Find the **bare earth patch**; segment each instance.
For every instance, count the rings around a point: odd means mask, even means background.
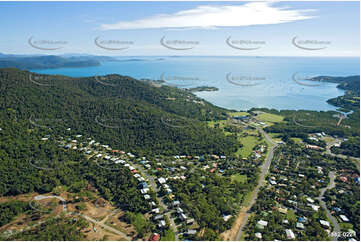
[[[235,240],[240,227],[245,216],[249,208],[247,207],[242,207],[231,229],[224,232],[221,235],[222,240],[229,241],[233,241]]]

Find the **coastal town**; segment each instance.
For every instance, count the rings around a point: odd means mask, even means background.
[[[339,239],[357,240],[359,235],[355,231],[354,225],[357,221],[352,221],[350,211],[342,208],[345,204],[338,204],[338,198],[343,194],[352,194],[352,186],[359,186],[359,174],[353,162],[332,156],[318,156],[327,151],[319,146],[300,143],[290,147],[280,140],[273,141],[264,133],[274,145],[278,146],[271,157],[269,157],[269,144],[265,142],[254,146],[248,158],[239,160],[222,155],[209,155],[195,156],[183,154],[170,156],[140,157],[127,151],[115,149],[94,139],[80,134],[69,136],[54,137],[49,134],[41,138],[42,142],[58,142],[58,147],[66,152],[71,150],[80,152],[90,161],[95,163],[99,168],[114,172],[126,169],[138,183],[138,191],[141,196],[149,205],[149,210],[143,215],[156,226],[154,230],[146,233],[145,239],[154,240],[160,240],[165,231],[171,231],[173,240],[192,240],[205,231],[202,227],[200,217],[194,217],[195,212],[193,208],[184,202],[179,194],[182,190],[181,186],[187,186],[187,183],[195,173],[201,180],[207,177],[226,177],[250,184],[256,184],[258,178],[259,190],[254,196],[249,211],[249,218],[244,220],[238,235],[242,240],[302,240],[312,238],[316,240]],[[269,123],[245,116],[233,116],[233,122],[244,127],[266,127]],[[242,203],[246,202],[243,197],[238,203],[232,212],[222,214],[222,221],[229,224],[229,230],[237,217]],[[310,139],[316,141],[328,138],[333,145],[339,145],[343,140],[329,136],[324,133],[309,134]],[[32,160],[30,164],[38,169],[53,169],[46,164]],[[136,232],[124,233],[119,229],[124,238],[132,240],[132,236],[136,236]],[[94,225],[98,222],[87,215],[83,215]],[[201,190],[207,189],[205,182],[199,184]],[[265,161],[265,157],[270,158],[268,166]],[[300,153],[300,145],[304,147],[304,151]],[[263,174],[259,177],[259,168]]]
[[[231,176],[237,179],[247,179],[247,173],[255,173],[257,166],[261,163],[257,162],[265,151],[265,146],[262,145],[256,148],[253,153],[253,162],[247,165],[246,160],[241,161],[244,165],[240,166],[240,161],[234,160],[228,160],[226,156],[210,155],[203,156],[175,155],[171,157],[159,157],[149,161],[146,157],[138,157],[131,153],[121,150],[112,149],[109,145],[105,145],[98,142],[91,138],[87,138],[79,134],[72,137],[60,137],[55,139],[49,135],[40,139],[45,142],[56,141],[59,148],[66,150],[73,150],[81,152],[90,160],[96,163],[99,168],[114,171],[125,169],[139,182],[138,189],[144,200],[148,202],[150,206],[149,210],[146,216],[157,225],[157,230],[151,234],[150,240],[156,240],[160,239],[159,230],[165,230],[171,228],[175,235],[175,240],[190,239],[194,239],[197,233],[202,232],[198,223],[192,216],[193,211],[189,211],[183,206],[182,201],[177,199],[177,194],[172,190],[172,186],[180,181],[187,182],[187,179],[191,173],[202,172],[214,176]],[[29,163],[39,169],[48,169],[47,164],[42,164],[34,160]],[[227,222],[235,214],[223,214],[222,221]],[[200,185],[205,189],[205,184]]]

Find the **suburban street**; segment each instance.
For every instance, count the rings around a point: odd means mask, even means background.
[[[274,155],[274,150],[277,146],[277,143],[276,143],[269,137],[267,133],[262,130],[264,129],[258,128],[256,129],[261,132],[266,139],[271,145],[269,153],[264,163],[261,167],[261,172],[259,178],[258,183],[251,196],[252,196],[248,206],[242,210],[245,212],[245,216],[244,216],[240,227],[236,237],[235,240],[239,241],[241,237],[244,228],[247,223],[249,215],[250,215],[249,210],[254,204],[256,200],[259,190],[263,183],[265,176],[268,172],[270,166]]]
[[[340,158],[345,159],[349,158],[354,161],[359,171],[360,171],[360,159],[358,158],[348,156],[340,154],[336,154],[332,153],[330,149],[333,144],[334,143],[328,143],[326,147],[326,149],[325,153],[332,156]]]
[[[149,181],[150,185],[157,194],[159,191],[157,187],[157,185],[153,177],[148,175],[148,174],[141,166],[137,164],[133,164],[144,176],[144,177]],[[175,223],[173,218],[171,216],[171,210],[164,214],[168,217],[170,224],[171,227],[175,234],[176,241],[178,241],[178,231]],[[169,209],[168,208],[167,205],[164,204],[161,198],[156,197],[158,202],[162,206],[165,211]]]
[[[321,189],[320,192],[320,196],[316,198],[320,201],[321,206],[325,209],[327,217],[332,223],[334,227],[333,233],[334,232],[336,232],[337,235],[340,231],[340,227],[336,218],[332,216],[326,205],[326,204],[323,200],[324,193],[328,190],[334,188],[335,186],[335,172],[331,171],[329,174],[330,182],[327,187]],[[337,241],[337,237],[332,237],[333,241]]]

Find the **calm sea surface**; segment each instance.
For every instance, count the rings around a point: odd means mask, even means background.
[[[101,66],[81,68],[68,68],[37,70],[32,71],[45,74],[60,74],[75,77],[79,77],[110,74],[114,73],[133,77],[138,79],[145,78],[165,81],[170,84],[183,88],[202,86],[213,86],[219,88],[219,91],[205,92],[197,92],[196,95],[216,105],[230,109],[245,110],[255,107],[263,107],[279,109],[290,109],[297,110],[301,109],[314,110],[336,110],[334,106],[327,104],[326,100],[338,96],[343,95],[344,91],[336,88],[336,84],[328,83],[316,83],[305,80],[308,78],[321,75],[338,76],[359,75],[359,58],[288,57],[287,57],[119,57],[119,62],[104,62]]]

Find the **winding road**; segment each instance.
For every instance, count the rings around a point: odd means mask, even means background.
[[[335,172],[333,171],[332,170],[329,174],[330,182],[328,186],[324,188],[320,189],[320,194],[318,198],[317,196],[317,201],[318,199],[321,205],[325,210],[328,218],[332,223],[334,227],[334,231],[332,232],[337,232],[334,234],[339,234],[340,230],[340,227],[336,218],[332,216],[326,205],[326,204],[323,200],[324,193],[328,190],[334,188],[335,186]],[[332,237],[333,242],[334,241],[337,241],[337,237]]]
[[[251,201],[250,199],[249,205],[241,210],[241,213],[245,213],[235,240],[239,241],[241,237],[244,228],[247,223],[249,215],[251,214],[249,211],[250,209],[254,204],[257,198],[258,193],[260,188],[263,184],[264,179],[266,175],[267,174],[272,161],[274,155],[274,151],[278,144],[273,141],[264,130],[258,127],[257,126],[257,130],[261,132],[265,138],[271,145],[269,153],[264,163],[261,167],[261,172],[259,178],[258,183],[256,187],[253,191],[251,197]]]
[[[45,199],[53,198],[57,199],[61,201],[63,205],[63,211],[66,212],[67,212],[67,208],[66,201],[63,197],[59,196],[50,196],[38,195],[34,197],[33,200],[38,201]],[[33,209],[40,211],[42,211],[37,208],[32,206],[31,200],[29,204]]]
[[[326,151],[324,153],[331,156],[340,158],[345,159],[350,159],[354,161],[356,166],[357,166],[357,168],[360,172],[360,158],[353,157],[340,154],[336,154],[332,153],[330,149],[334,144],[332,143],[328,143],[326,147]]]

